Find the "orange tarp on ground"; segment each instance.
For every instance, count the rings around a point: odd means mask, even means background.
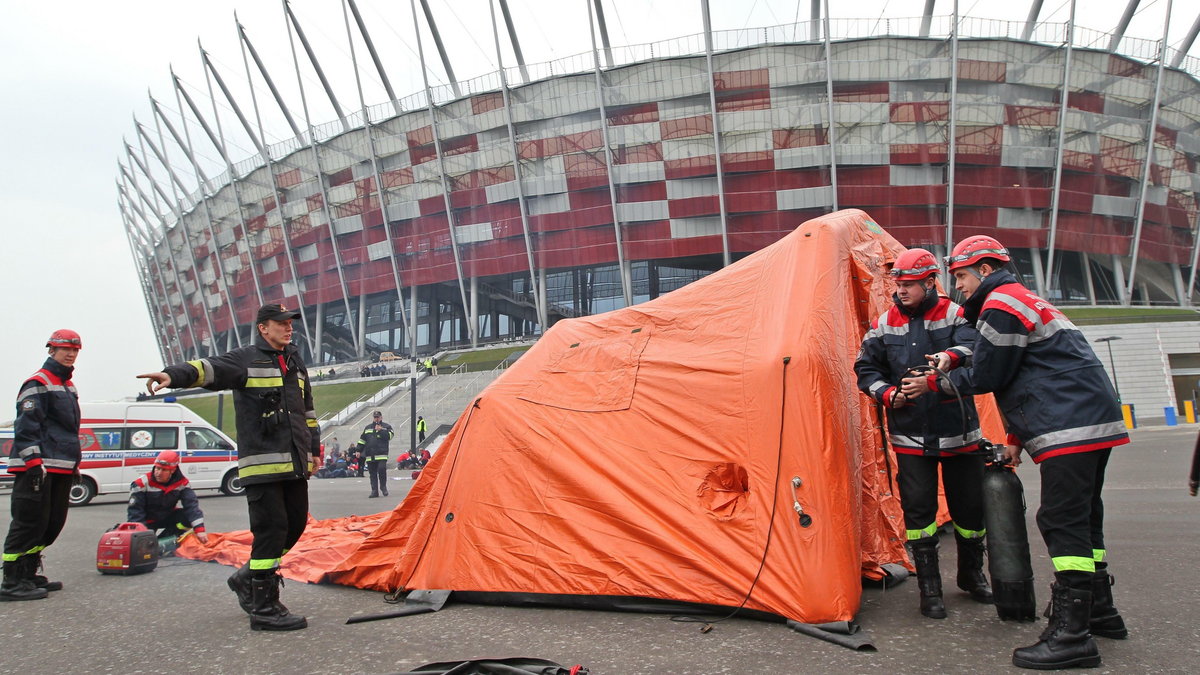
[[[905,562],[902,515],[884,455],[873,401],[857,391],[852,365],[869,322],[887,308],[893,288],[883,266],[904,249],[861,211],[847,210],[807,222],[775,244],[699,281],[652,301],[613,312],[558,322],[464,412],[405,500],[367,537],[362,522],[319,521],[284,560],[286,575],[380,590],[416,589],[651,598],[737,607],[749,593],[745,607],[808,623],[850,620],[859,609],[862,575],[879,577],[881,564]],[[184,554],[208,553],[196,542]]]

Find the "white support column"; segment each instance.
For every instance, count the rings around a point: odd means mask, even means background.
[[[163,215],[155,208],[155,202],[148,197],[142,189],[133,172],[122,172],[127,177],[135,192],[148,210],[149,208],[161,230],[162,236],[161,244],[167,252],[167,257],[170,262],[171,271],[175,281],[175,287],[180,297],[180,303],[179,311],[183,314],[188,332],[192,341],[192,354],[197,358],[204,356],[200,349],[201,342],[192,322],[190,310],[188,306],[188,298],[178,271],[178,265],[171,253],[169,235]],[[137,163],[131,148],[126,144],[127,155],[131,161]],[[170,304],[170,294],[166,293],[168,307]],[[151,221],[147,219],[147,228],[151,227]]]
[[[1192,234],[1194,242],[1191,258],[1191,269],[1188,282],[1187,291],[1187,297],[1189,305],[1191,304],[1191,297],[1194,291],[1197,274],[1197,266],[1200,261],[1200,215],[1198,215],[1197,220],[1192,229]]]
[[[288,14],[291,18],[288,35],[309,141],[309,149],[312,156],[316,181],[322,197],[322,212],[326,221],[330,246],[333,253],[344,305],[349,316],[350,310],[350,292],[340,251],[327,186],[315,133],[309,112],[306,94],[290,27],[295,26],[297,34],[317,71],[321,71],[297,21],[288,9]],[[288,220],[285,216],[283,207],[284,201],[282,192],[277,188],[277,180],[268,154],[264,154],[271,177],[273,192],[276,198],[276,210],[279,214],[285,237],[285,244],[288,248],[301,306],[303,306],[303,295],[291,250],[286,225]],[[260,135],[264,133],[256,97],[251,86],[251,97],[254,104]],[[332,93],[327,91],[345,129],[348,124]],[[359,345],[358,352],[362,355],[363,336],[352,329],[352,339]],[[250,81],[249,65],[243,48],[243,58],[248,81]],[[321,78],[323,85],[329,86],[322,73]],[[363,269],[365,262],[360,260],[359,269]]]
[[[410,0],[417,39],[418,53],[427,101],[427,108],[436,157],[438,163],[440,180],[449,236],[455,265],[462,310],[466,314],[468,302],[464,282],[464,276],[455,228],[455,220],[446,173],[444,158],[437,121],[437,109],[434,103],[432,91],[429,85],[428,72],[424,56],[423,46],[418,25],[414,0]],[[425,0],[421,0],[436,40],[440,42]],[[474,340],[474,329],[470,329],[471,340]],[[445,65],[449,70],[449,63],[444,54]],[[440,326],[434,325],[434,330],[440,330]],[[454,83],[455,91],[457,96],[457,83]],[[431,343],[435,342],[431,334]]]
[[[209,337],[202,342],[208,347],[210,356],[217,354],[216,333],[200,275],[200,266],[193,247],[189,230],[184,219],[182,200],[180,193],[182,184],[170,165],[169,161],[146,135],[144,129],[135,119],[141,156],[141,160],[134,159],[150,181],[152,186],[172,212],[176,221],[176,227],[191,259],[192,274],[196,288],[196,293],[200,299],[201,309]],[[170,182],[174,199],[169,199],[158,183],[149,176],[146,151],[148,145],[162,164],[171,178]],[[127,144],[127,150],[131,150]]]
[[[540,295],[540,304],[543,306],[548,308],[546,287],[547,279],[547,271],[543,268],[539,270],[539,278],[538,291]],[[543,334],[548,330],[549,326],[544,324],[539,328]]]
[[[713,63],[713,48],[709,4],[709,0],[701,0],[703,20],[708,85],[714,144],[715,166],[717,181],[718,200],[721,228],[723,266],[729,266],[731,262],[728,231],[728,221],[725,196],[720,117],[715,95],[715,73]]]
[[[1037,24],[1037,21],[1043,4],[1043,0],[1032,0],[1028,16],[1022,33],[1021,40],[1025,41],[1029,41]],[[1075,4],[1072,0],[1072,6]]]
[[[238,321],[232,296],[229,290],[229,282],[220,251],[214,220],[205,190],[207,180],[189,147],[179,135],[154,98],[150,97],[152,112],[155,118],[160,143],[163,147],[163,155],[159,161],[165,161],[166,149],[162,134],[162,126],[165,125],[178,146],[189,160],[198,183],[198,202],[203,208],[207,230],[211,244],[211,254],[216,264],[220,290],[225,298],[226,307],[230,320],[230,332],[235,336],[238,347],[242,346],[241,336],[237,329]]]
[[[948,247],[952,247],[955,242],[954,237],[956,169],[957,137],[957,98],[958,76],[958,43],[959,23],[958,0],[954,0],[951,30],[951,69],[947,161],[947,184],[946,241]],[[1039,293],[1045,292],[1039,284]],[[931,6],[934,0],[929,0]]]
[[[139,240],[141,249],[148,263],[153,261],[154,271],[152,275],[148,265],[145,272],[151,292],[154,297],[155,316],[159,325],[160,347],[163,352],[163,363],[173,363],[186,360],[179,344],[171,341],[172,335],[178,331],[164,309],[169,306],[166,282],[153,240],[150,235],[150,222],[129,193],[128,174],[123,166],[118,163],[120,178],[117,183],[119,197],[123,206],[122,212],[127,214],[127,223],[131,229],[131,235]],[[139,228],[133,214],[137,215],[146,226],[145,230]]]
[[[216,99],[212,92],[212,80],[216,81],[226,100],[234,111],[244,130],[263,158],[270,180],[271,193],[276,201],[276,208],[280,215],[279,224],[284,251],[291,274],[302,324],[307,327],[309,323],[303,297],[303,291],[297,272],[295,259],[282,210],[282,200],[277,183],[272,159],[265,143],[265,137],[261,133],[262,125],[259,117],[260,134],[256,134],[249,124],[236,101],[233,97],[220,74],[210,60],[205,51],[201,48],[201,55],[209,90],[209,94],[214,106],[214,115],[216,111]],[[257,114],[258,108],[253,86],[250,90],[253,104]],[[232,166],[229,177],[234,180]],[[311,335],[306,328],[305,333]],[[267,217],[268,224],[271,219]]]
[[[1126,305],[1128,304],[1125,292],[1125,275],[1123,267],[1122,256],[1113,253],[1110,258],[1112,263],[1114,284],[1118,294],[1118,304]]]
[[[1090,305],[1096,305],[1097,303],[1094,281],[1090,259],[1090,254],[1081,251],[1080,255],[1085,278],[1086,286]]]
[[[1065,130],[1070,88],[1076,1],[1071,0],[1070,4],[1066,38],[1063,75],[1060,97],[1057,137],[1055,149],[1056,155],[1050,212],[1047,271],[1047,278],[1054,284],[1057,227],[1061,193],[1061,183],[1065,151]],[[1042,0],[1037,0],[1039,9]]]
[[[166,331],[160,321],[161,317],[155,309],[157,302],[157,292],[148,278],[149,271],[142,258],[148,258],[145,250],[140,248],[135,241],[135,227],[132,216],[126,210],[124,200],[126,196],[118,182],[118,208],[121,213],[127,242],[137,272],[148,314],[157,337],[156,343],[162,363],[173,362],[168,358],[165,346],[167,338]]]
[[[826,71],[827,121],[827,141],[829,149],[830,172],[832,209],[835,211],[839,210],[837,155],[836,150],[837,130],[834,112],[835,112],[833,84],[833,67],[832,62],[829,0],[824,0],[824,46]]]
[[[238,181],[233,165],[225,148],[223,139],[214,133],[190,96],[183,87],[172,71],[171,76],[185,137],[191,150],[190,134],[187,128],[187,122],[184,116],[181,100],[186,102],[193,115],[223,159],[234,198],[242,240],[249,252],[251,244]],[[255,262],[252,258],[248,263],[258,305],[264,304],[264,297]],[[251,322],[247,327],[248,331],[247,341],[253,343],[257,333],[255,325]],[[219,194],[220,190],[214,190],[214,196]],[[236,249],[237,245],[236,239],[234,243]]]
[[[589,15],[589,33],[592,48],[597,100],[599,111],[603,147],[601,152],[604,156],[613,222],[617,261],[621,273],[623,296],[626,307],[632,305],[632,290],[625,259],[615,178],[614,173],[602,76],[592,14],[592,4],[588,1]],[[599,0],[595,0],[597,8],[599,7]],[[601,17],[601,27],[603,31],[603,22]],[[543,325],[543,331],[549,326]]]
[[[315,327],[311,347],[314,352],[313,362],[318,365],[323,364],[324,360],[323,340],[324,338],[324,302],[317,302],[315,308]]]
[[[504,64],[493,2],[488,0],[491,17],[499,71],[506,127],[517,195],[531,288],[539,323],[544,327],[547,321],[547,313],[545,305],[540,300],[537,282],[537,269],[535,264],[534,251],[529,221],[529,210],[524,191],[515,127],[513,120],[511,104],[511,95]],[[475,304],[473,291],[471,304]],[[522,63],[522,73],[526,72]],[[509,27],[511,32],[512,27],[510,22]],[[505,5],[507,22],[507,10]]]
[[[1188,304],[1188,299],[1184,289],[1184,284],[1180,265],[1173,262],[1170,266],[1177,302],[1180,307],[1186,307]]]
[[[355,337],[356,349],[356,354],[359,359],[365,357],[365,338],[367,319],[367,306],[366,302],[367,296],[365,293],[360,293],[358,297],[358,312],[357,323],[358,329]]]
[[[1167,48],[1172,6],[1172,0],[1167,0],[1163,34],[1160,45],[1156,80],[1151,112],[1148,124],[1146,145],[1139,197],[1136,206],[1135,228],[1130,256],[1131,260],[1128,282],[1129,286],[1125,294],[1126,304],[1131,302],[1133,287],[1137,280],[1136,275],[1140,249],[1140,238],[1144,222],[1146,196],[1150,180],[1150,168],[1155,159],[1155,149],[1156,131]],[[1137,0],[1131,0],[1130,6],[1135,7]],[[1148,297],[1144,295],[1144,300],[1148,301]]]
[[[1039,296],[1046,297],[1046,290],[1047,286],[1040,252],[1038,248],[1034,247],[1029,249],[1035,281],[1036,291]]]
[[[408,330],[408,320],[403,311],[404,297],[402,290],[402,282],[395,253],[395,247],[387,210],[386,192],[380,169],[373,128],[363,91],[361,77],[357,64],[356,52],[348,18],[343,4],[343,13],[353,66],[358,97],[370,154],[370,159],[375,190],[388,250],[388,257],[395,287],[403,330]],[[354,14],[359,30],[379,71],[397,114],[400,112],[400,106],[385,75],[364,24],[353,0],[346,0]]]
[[[478,319],[478,277],[473,275],[470,279],[470,304],[467,319],[472,348],[477,347],[479,330]]]

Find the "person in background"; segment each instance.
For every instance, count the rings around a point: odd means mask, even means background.
[[[173,542],[190,529],[203,544],[208,542],[203,516],[197,497],[179,467],[180,459],[178,452],[171,450],[164,450],[157,455],[150,472],[134,480],[130,486],[130,494],[126,521],[142,523],[148,528],[157,532],[164,555],[174,550]],[[168,538],[172,541],[164,542]]]
[[[957,243],[947,263],[965,300],[963,306],[966,319],[975,323],[979,335],[969,365],[943,351],[928,357],[943,371],[961,394],[993,393],[1009,428],[1005,454],[1016,467],[1023,448],[1041,470],[1041,503],[1036,520],[1055,568],[1049,624],[1036,644],[1014,650],[1012,660],[1015,666],[1042,670],[1100,666],[1101,656],[1092,635],[1121,640],[1129,635],[1124,622],[1114,605],[1104,539],[1102,489],[1112,448],[1129,442],[1114,388],[1086,338],[1061,311],[1023,286],[1006,267],[1012,260],[1007,248],[989,236],[971,236]],[[937,374],[906,377],[901,390],[910,398],[944,388]]]
[[[390,441],[394,436],[394,431],[391,425],[383,421],[381,411],[376,410],[373,414],[373,420],[364,430],[357,444],[366,462],[370,477],[371,491],[369,498],[376,498],[380,496],[388,496],[386,472]]]
[[[11,520],[3,551],[3,580],[0,584],[0,601],[45,599],[50,591],[62,590],[63,584],[38,574],[41,565],[42,551],[54,543],[66,523],[70,489],[77,478],[82,454],[79,436],[81,416],[77,390],[71,380],[76,359],[81,348],[81,337],[73,330],[61,329],[53,332],[45,345],[49,355],[41,368],[22,383],[17,396],[14,435],[7,468],[14,476],[11,498]]]
[[[416,424],[416,429],[418,436],[418,442],[422,442],[425,440],[427,428],[427,424],[423,417],[424,416],[418,416]]]
[[[291,614],[279,600],[281,559],[303,534],[308,518],[308,481],[320,460],[320,431],[314,410],[311,380],[298,348],[293,343],[293,320],[301,315],[278,304],[266,304],[258,310],[256,324],[258,333],[254,343],[220,355],[171,366],[160,372],[141,374],[151,395],[164,388],[202,387],[214,391],[233,389],[238,437],[238,472],[247,497],[252,544],[249,561],[226,580],[243,610],[250,615],[250,629],[278,631],[302,629],[308,625],[305,617]]]

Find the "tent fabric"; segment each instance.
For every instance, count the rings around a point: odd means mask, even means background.
[[[859,608],[863,577],[881,579],[887,564],[907,565],[893,457],[886,456],[874,401],[857,391],[852,366],[870,320],[885,311],[894,288],[885,266],[905,249],[860,210],[846,210],[808,221],[776,243],[685,287],[651,301],[604,314],[560,321],[467,407],[404,501],[373,528],[336,521],[318,521],[284,559],[284,575],[385,591],[441,589],[467,593],[634,597],[744,608],[810,625],[851,620]]]

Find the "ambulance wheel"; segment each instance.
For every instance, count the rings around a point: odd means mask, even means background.
[[[220,489],[225,495],[232,496],[239,496],[245,493],[245,488],[241,483],[236,468],[227,472],[223,478]]]
[[[72,506],[82,506],[87,504],[97,495],[97,490],[95,482],[90,478],[85,476],[81,478],[79,484],[72,486],[69,492],[69,504]]]

